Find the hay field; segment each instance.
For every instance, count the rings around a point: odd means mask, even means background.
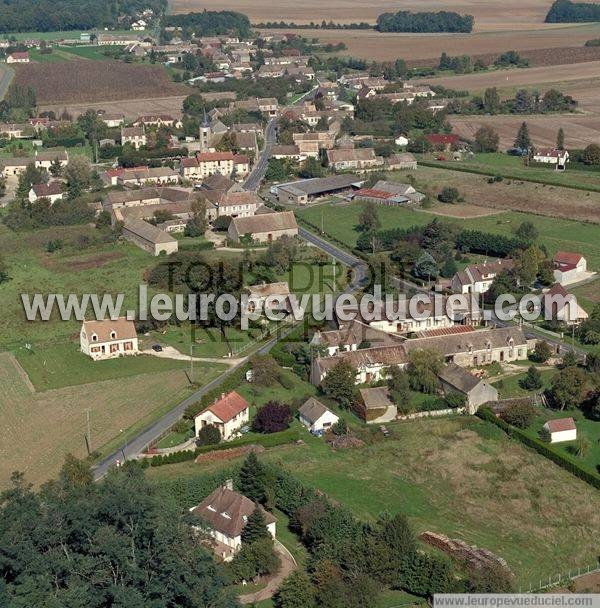
[[[25,471],[28,481],[38,484],[56,475],[66,453],[71,452],[80,458],[86,455],[84,436],[86,428],[86,408],[91,410],[93,449],[98,449],[136,423],[145,423],[167,406],[175,404],[189,393],[189,386],[184,372],[180,370],[134,376],[130,378],[110,380],[42,392],[33,392],[33,387],[11,353],[0,353],[0,433],[3,439],[0,445],[0,488],[6,487],[11,472],[15,470]]]
[[[454,11],[464,14],[472,14],[475,18],[475,31],[484,31],[540,27],[547,28],[543,21],[551,4],[551,0],[508,0],[504,2],[495,2],[487,0],[373,0],[367,3],[361,0],[338,0],[333,4],[324,4],[314,0],[307,0],[301,3],[284,0],[275,5],[269,0],[170,0],[169,4],[173,13],[181,13],[204,10],[235,10],[247,14],[253,23],[281,20],[303,24],[332,19],[337,22],[346,23],[362,21],[374,23],[380,13],[402,10],[417,11],[437,11],[441,10]]]

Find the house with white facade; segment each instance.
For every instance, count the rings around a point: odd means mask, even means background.
[[[48,183],[36,184],[32,186],[28,194],[28,198],[31,203],[33,203],[42,198],[47,198],[52,204],[63,198],[62,184],[58,181],[53,181]]]
[[[553,256],[554,268],[554,279],[562,285],[573,283],[586,278],[587,274],[587,259],[582,255],[578,253],[559,251]]]
[[[462,294],[475,293],[484,293],[489,290],[492,283],[496,276],[502,272],[510,270],[514,267],[514,261],[510,259],[500,259],[493,261],[486,261],[482,263],[469,265],[463,270],[457,272],[451,279],[451,287],[453,292]]]
[[[299,421],[313,434],[319,436],[323,434],[339,421],[339,417],[314,397],[310,397],[299,409]]]
[[[23,52],[14,52],[8,55],[6,59],[6,64],[23,63],[29,63],[30,61],[28,50]]]
[[[112,319],[84,321],[80,331],[80,347],[82,352],[90,357],[95,361],[109,359],[127,355],[135,355],[139,353],[138,338],[134,323],[122,317],[117,319]]]
[[[546,164],[553,165],[556,170],[563,170],[566,168],[566,164],[569,160],[569,154],[567,150],[562,150],[555,148],[547,148],[545,149],[541,149],[536,152],[533,157],[533,161]]]
[[[221,486],[215,490],[204,500],[196,506],[190,509],[190,513],[199,519],[198,524],[193,526],[196,531],[207,533],[212,537],[212,547],[215,554],[224,561],[231,561],[242,546],[242,532],[249,518],[257,507],[262,510],[266,526],[272,537],[276,538],[276,518],[270,513],[245,496],[233,490],[232,480],[228,480]]]
[[[226,394],[222,394],[220,398],[216,399],[214,403],[197,414],[194,420],[196,437],[204,426],[212,425],[216,426],[220,433],[223,441],[227,441],[235,437],[238,433],[241,427],[249,422],[249,405],[247,401],[234,390]]]
[[[557,419],[547,421],[543,426],[543,430],[547,435],[550,443],[556,443],[570,441],[575,441],[577,438],[577,432],[575,422],[571,416],[567,418]]]
[[[147,138],[144,126],[123,127],[121,129],[121,141],[122,145],[131,144],[136,150],[146,145],[147,143]]]

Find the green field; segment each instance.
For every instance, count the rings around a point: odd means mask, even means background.
[[[72,40],[80,40],[80,33],[96,33],[93,31],[73,30],[71,31],[32,32],[27,32],[4,34],[1,38],[7,39],[13,38],[17,40],[37,39],[51,41],[58,41],[67,39]],[[108,32],[113,35],[126,35],[131,34],[131,31],[127,30],[116,30]]]
[[[492,379],[491,381],[497,388],[501,399],[516,398],[524,397],[532,395],[534,393],[523,388],[519,385],[519,381],[525,377],[527,373],[523,372],[523,373],[501,378],[502,379],[496,380]],[[552,378],[557,370],[554,369],[540,370],[544,389],[548,387]]]
[[[459,224],[466,229],[482,230],[500,234],[511,235],[523,221],[532,221],[539,232],[539,242],[547,246],[550,256],[558,250],[581,252],[587,257],[589,269],[593,270],[600,267],[600,244],[597,225],[574,221],[540,216],[525,213],[508,211],[499,214],[469,219],[444,218],[422,211],[404,208],[378,205],[377,209],[381,224],[384,229],[399,228],[406,228],[417,225],[425,225],[437,217],[440,221]],[[350,247],[354,246],[360,233],[355,229],[364,204],[358,203],[331,203],[295,210],[296,215],[320,227],[322,217],[325,232],[345,243]]]
[[[501,153],[477,153],[473,157],[465,156],[461,162],[443,161],[437,161],[436,156],[442,155],[448,158],[448,154],[442,153],[417,155],[433,165],[455,170],[470,170],[491,175],[500,175],[525,180],[539,181],[545,183],[550,183],[560,186],[588,189],[594,191],[600,191],[600,177],[598,173],[590,170],[584,170],[576,165],[571,166],[567,165],[567,169],[563,172],[556,171],[550,168],[540,167],[529,167],[524,165],[522,158]]]
[[[51,53],[44,53],[37,49],[30,49],[29,53],[31,61],[40,62],[59,62],[77,60],[106,60],[110,58],[101,52],[104,47],[96,46],[54,46]]]
[[[450,419],[442,419],[389,424],[392,436],[386,439],[373,428],[366,432],[367,445],[362,448],[333,451],[320,439],[303,433],[304,445],[287,445],[269,450],[263,457],[286,467],[305,483],[320,489],[331,498],[351,508],[357,516],[373,522],[382,511],[406,513],[417,531],[437,531],[493,551],[506,559],[516,574],[517,584],[525,587],[549,576],[595,563],[597,556],[596,538],[600,532],[600,498],[596,490],[537,454],[510,439],[499,429],[476,418],[457,417]],[[223,466],[184,463],[152,469],[147,474],[152,478],[171,478],[214,470]]]

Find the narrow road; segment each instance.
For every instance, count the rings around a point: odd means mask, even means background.
[[[10,67],[4,65],[0,69],[0,100],[4,99],[5,96],[8,91],[10,85],[15,74],[15,70]]]
[[[260,156],[249,175],[243,183],[243,189],[256,192],[265,176],[271,154],[272,149],[276,141],[276,134],[277,118],[272,118],[268,123],[265,130],[265,137],[264,146]]]

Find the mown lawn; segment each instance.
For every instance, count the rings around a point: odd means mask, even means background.
[[[491,379],[493,385],[498,389],[500,398],[503,399],[524,397],[532,395],[534,391],[529,391],[521,387],[519,383],[526,376],[526,372],[518,374],[496,380]],[[543,384],[542,391],[549,386],[552,378],[557,370],[551,369],[540,371]]]
[[[458,417],[450,419],[426,420],[387,425],[392,435],[388,439],[377,433],[370,433],[368,443],[362,448],[333,451],[320,439],[303,434],[304,444],[282,446],[270,450],[261,457],[286,467],[305,483],[322,490],[331,498],[349,507],[361,519],[374,521],[382,511],[406,513],[417,532],[427,530],[439,532],[491,550],[506,559],[516,575],[517,584],[525,587],[551,575],[596,563],[597,556],[597,538],[600,531],[600,497],[596,490],[554,464],[509,438],[497,427],[472,417]],[[199,466],[191,462],[152,469],[148,474],[152,478],[192,475],[219,468],[216,464]]]
[[[534,215],[520,212],[509,212],[473,219],[442,218],[422,211],[397,207],[377,206],[378,214],[383,229],[406,228],[417,225],[421,226],[427,224],[437,217],[438,221],[458,224],[466,229],[472,229],[507,235],[512,235],[523,221],[532,221],[539,232],[539,242],[546,246],[550,255],[559,250],[571,251],[584,253],[592,270],[600,267],[600,242],[598,238],[598,225]],[[359,233],[356,228],[364,204],[358,203],[330,203],[299,209],[294,213],[320,227],[322,212],[324,221],[324,231],[350,246],[355,246]]]

